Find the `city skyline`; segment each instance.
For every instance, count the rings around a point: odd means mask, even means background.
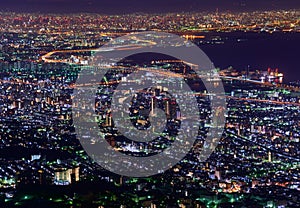
[[[288,0],[284,1],[276,0],[267,0],[263,1],[255,0],[252,1],[248,0],[231,0],[227,1],[215,0],[210,1],[178,0],[171,1],[167,0],[161,1],[157,0],[152,1],[126,0],[103,1],[91,0],[19,0],[14,0],[10,1],[1,1],[0,4],[1,11],[30,12],[55,13],[86,13],[118,14],[135,13],[133,12],[153,13],[182,12],[217,11],[215,10],[224,11],[241,11],[264,10],[295,9],[300,9],[300,2],[296,0]]]
[[[267,0],[262,2],[246,0],[210,1],[156,0],[149,2],[136,1],[54,0],[14,0],[0,3],[0,207],[87,208],[199,208],[285,208],[300,207],[300,76],[298,56],[300,36],[300,10],[296,1]]]

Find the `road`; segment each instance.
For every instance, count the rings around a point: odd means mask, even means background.
[[[131,50],[140,48],[144,47],[137,44],[126,45],[119,47],[110,47],[91,49],[64,50],[58,50],[52,51],[42,56],[41,58],[44,62],[51,63],[68,63],[68,60],[61,60],[51,59],[51,55],[52,56],[57,53],[69,53],[88,52],[92,51],[97,52],[101,52],[101,50],[106,51]],[[163,76],[169,77],[182,78],[186,78],[193,75],[180,74],[162,69],[158,70],[153,68],[146,68],[136,67],[137,70],[147,71],[159,74]],[[300,106],[300,103],[281,101],[270,100],[266,100],[250,98],[242,98],[227,96],[227,98],[238,100],[242,100],[250,102],[261,102],[280,105],[293,105]],[[221,76],[219,78],[230,80],[235,80],[240,81],[247,82],[264,86],[273,87],[277,87],[270,83],[264,83],[260,81],[256,80],[245,79],[241,77]],[[179,60],[161,60],[157,63],[184,63],[192,67],[196,67],[197,65]],[[155,45],[156,43],[152,41],[147,41],[141,40],[134,38],[135,41],[139,41],[144,42],[150,45]],[[79,86],[92,86],[96,84],[105,84],[102,82],[97,83],[87,83],[83,85],[76,85]],[[104,83],[110,85],[119,83],[119,81],[111,81]],[[209,76],[200,76],[201,79],[209,79]],[[123,68],[125,67],[117,66],[117,68]],[[77,87],[72,85],[71,87]],[[111,68],[110,66],[106,68]],[[116,68],[116,66],[113,67]]]

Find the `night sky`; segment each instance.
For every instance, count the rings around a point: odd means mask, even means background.
[[[150,1],[141,0],[68,0],[0,0],[0,10],[3,11],[29,12],[58,13],[67,13],[88,12],[110,14],[120,14],[137,12],[152,13],[191,11],[215,11],[217,7],[221,11],[229,10],[234,11],[264,10],[279,9],[300,9],[300,0],[148,0]]]

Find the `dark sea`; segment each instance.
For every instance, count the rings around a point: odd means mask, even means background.
[[[284,81],[288,82],[300,80],[300,33],[288,33],[276,32],[271,34],[264,32],[259,33],[241,32],[234,32],[232,33],[209,33],[199,34],[205,36],[205,39],[196,39],[194,41],[209,57],[216,67],[223,69],[231,66],[239,71],[245,70],[249,66],[250,70],[265,70],[269,67],[274,69],[278,68],[280,72],[284,72]]]

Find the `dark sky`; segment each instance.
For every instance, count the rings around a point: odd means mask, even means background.
[[[62,13],[87,12],[91,12],[111,14],[119,14],[137,12],[144,12],[149,13],[158,12],[203,11],[207,10],[214,11],[217,7],[221,11],[227,10],[234,11],[246,11],[260,9],[264,10],[277,9],[300,9],[300,0],[147,0],[149,1],[141,0],[0,0],[0,10],[3,11],[30,12],[39,12]]]

